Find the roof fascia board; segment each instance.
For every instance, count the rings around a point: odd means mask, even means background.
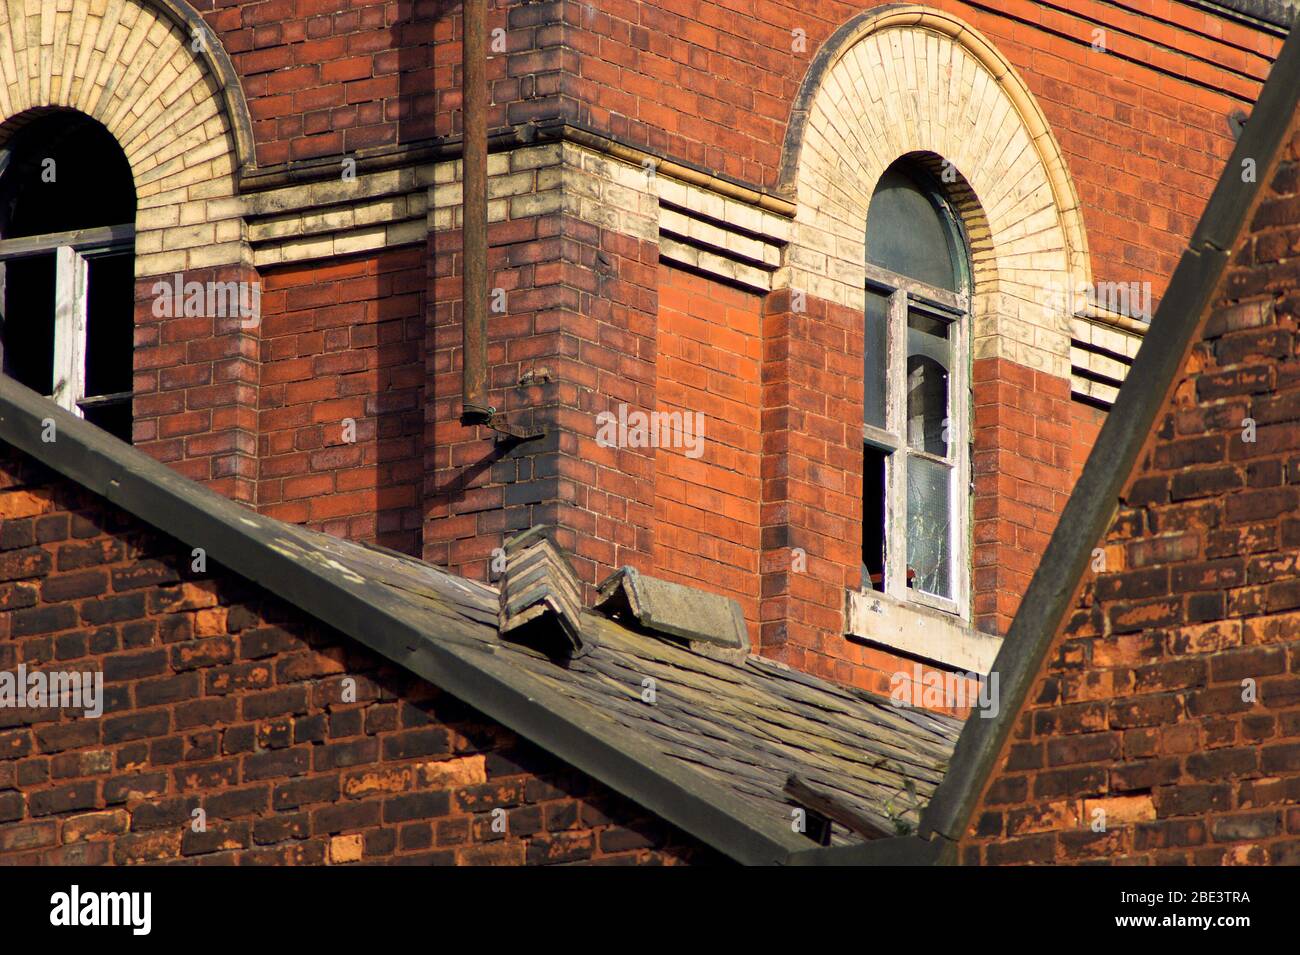
[[[1271,173],[1300,98],[1300,31],[1290,32],[1259,99],[1179,263],[1145,338],[1026,592],[993,667],[1001,679],[1002,705],[997,718],[966,720],[948,771],[922,816],[918,835],[959,841],[1050,646],[1069,611],[1094,547],[1114,516],[1122,490],[1183,365],[1186,354],[1219,285],[1233,245]],[[1256,160],[1256,181],[1243,183],[1241,173],[1244,159]]]

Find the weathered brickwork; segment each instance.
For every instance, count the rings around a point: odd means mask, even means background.
[[[1227,114],[1249,109],[1279,41],[1270,33],[1178,3],[1138,13],[1090,0],[1061,5],[1014,0],[997,8],[943,0],[903,16],[879,3],[723,3],[507,1],[487,13],[506,44],[488,55],[490,284],[505,300],[490,316],[489,396],[513,425],[546,429],[546,438],[514,445],[460,423],[460,5],[435,1],[283,0],[163,7],[148,0],[78,1],[68,10],[0,11],[15,70],[0,85],[0,134],[36,107],[71,106],[100,119],[121,144],[136,181],[135,443],[184,474],[275,517],[395,548],[476,578],[489,578],[491,553],[511,533],[538,522],[554,528],[588,586],[623,563],[738,598],[761,651],[833,679],[879,691],[911,660],[845,637],[845,593],[860,584],[862,259],[866,207],[880,171],[905,151],[956,167],[955,197],[973,252],[974,463],[971,625],[1003,634],[1104,412],[1069,400],[1071,387],[1104,403],[1114,388],[1077,374],[1121,376],[1137,331],[1117,346],[1093,328],[1087,357],[1072,351],[1078,320],[1044,300],[1078,280],[1152,283],[1157,299],[1233,140]],[[671,449],[599,446],[597,414],[641,411],[704,412],[710,430],[698,460]],[[251,326],[211,317],[154,315],[153,284],[183,280],[258,283],[263,313]],[[838,29],[864,11],[896,17],[816,74],[809,69]],[[191,30],[206,24],[212,44],[196,50]]]
[[[973,463],[973,618],[980,630],[997,635],[1005,634],[1072,489],[1071,456],[1073,447],[1081,447],[1085,456],[1092,443],[1077,442],[1070,429],[1069,381],[1001,359],[984,359],[974,362],[973,382],[974,428]]]
[[[187,476],[243,503],[252,503],[256,496],[259,362],[256,318],[244,318],[235,307],[220,314],[185,314],[184,303],[159,297],[157,285],[173,289],[180,274],[182,286],[197,282],[206,290],[210,283],[249,287],[258,280],[251,267],[231,266],[223,268],[195,269],[136,280],[133,391],[133,444]]]
[[[845,591],[861,584],[862,454],[861,450],[863,321],[857,311],[807,296],[798,311],[788,289],[769,296],[764,317],[764,398],[762,645],[765,651],[791,665],[850,683],[860,646],[845,642],[842,610]],[[796,548],[803,559],[801,570],[794,562]]]
[[[459,423],[461,387],[461,232],[434,232],[430,238],[434,276],[426,350],[428,382],[424,559],[483,580],[493,551],[509,534],[539,523],[556,529],[556,541],[572,554],[578,577],[591,586],[622,564],[648,566],[653,541],[655,448],[600,438],[598,415],[656,411],[657,250],[643,235],[653,203],[650,178],[623,163],[559,148],[515,156],[522,169],[503,180],[499,216],[490,216],[488,266],[495,312],[488,331],[489,399],[514,426],[544,430],[544,437],[519,443],[502,442],[486,428],[469,429]],[[519,197],[509,198],[510,178],[518,181]],[[536,182],[536,195],[524,186]]]
[[[721,861],[714,853],[445,694],[220,567],[192,574],[190,547],[156,532],[8,449],[0,463],[0,667],[103,672],[106,701],[101,719],[59,709],[0,708],[0,864],[122,864],[158,862],[209,864],[557,864],[662,864]],[[355,680],[355,702],[343,702],[345,679]],[[198,808],[204,812],[205,832],[194,828]]]
[[[1099,858],[1149,864],[1295,864],[1300,861],[1300,522],[1294,517],[1300,502],[1300,338],[1296,338],[1300,280],[1300,134],[1293,119],[1290,140],[1275,170],[1259,170],[1264,183],[1220,288],[1123,493],[1119,508],[1077,593],[1076,609],[1055,638],[963,840],[962,857],[967,862],[1010,863],[1075,862]]]
[[[257,142],[257,163],[266,166],[385,147],[428,137],[433,131],[428,86],[434,74],[433,45],[428,31],[417,24],[413,8],[396,2],[362,3],[345,0],[265,0],[228,6],[202,0],[194,4],[221,39],[243,80]],[[438,4],[419,4],[424,17]]]
[[[835,37],[834,58],[821,73],[809,77],[816,85],[806,111],[792,115],[785,173],[800,202],[786,268],[789,286],[859,310],[864,307],[864,263],[870,201],[882,173],[900,157],[912,156],[932,167],[964,222],[972,274],[972,351],[977,358],[999,357],[1064,378],[1068,373],[1069,315],[1049,299],[1049,289],[1071,289],[1087,281],[1088,270],[1078,201],[1058,147],[1037,105],[995,48],[959,20],[914,8],[884,11],[857,23],[849,35]],[[915,103],[928,104],[919,115]]]
[[[1249,109],[1281,40],[1249,26],[1177,3],[1137,11],[1086,0],[1064,7],[1031,0],[1013,0],[996,8],[944,0],[927,5],[958,17],[983,34],[1015,68],[1041,106],[1077,187],[1097,281],[1133,281],[1139,269],[1161,292],[1232,144],[1226,117],[1233,109]],[[590,8],[554,2],[510,8],[502,25],[537,77],[532,90],[515,66],[490,62],[494,124],[553,116],[580,121],[626,141],[763,188],[776,188],[790,107],[811,61],[827,38],[854,13],[884,4],[811,4],[767,0],[742,9],[710,2],[689,9],[662,0],[648,3],[604,3]],[[436,49],[439,134],[453,135],[458,97],[458,20],[447,18]],[[1094,51],[1096,29],[1103,29],[1106,53]]]
[[[762,356],[758,297],[661,264],[659,269],[658,362],[658,398],[662,411],[702,416],[703,432],[696,447],[663,447],[656,452],[654,574],[730,596],[740,601],[754,641],[758,637],[761,469],[760,373]]]

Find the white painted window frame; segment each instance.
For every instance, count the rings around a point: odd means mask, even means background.
[[[971,419],[970,358],[971,292],[967,278],[960,293],[934,287],[866,263],[866,290],[888,296],[885,429],[863,424],[863,443],[885,451],[885,594],[896,601],[917,604],[948,613],[968,622],[971,618]],[[908,313],[910,308],[949,321],[951,360],[947,415],[950,426],[949,454],[945,459],[909,447],[906,438],[906,378]],[[952,578],[951,599],[907,587],[907,462],[912,456],[939,462],[950,468],[949,491],[949,550]]]
[[[96,257],[134,251],[134,225],[127,224],[113,226],[38,235],[0,241],[0,298],[4,294],[5,275],[10,263],[53,252],[55,256],[55,291],[52,393],[49,397],[59,406],[83,419],[87,408],[131,401],[132,392],[90,396],[86,395],[86,341],[89,295],[89,261]]]

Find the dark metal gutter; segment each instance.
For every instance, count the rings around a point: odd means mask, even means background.
[[[931,865],[936,862],[943,847],[942,840],[927,841],[914,836],[901,836],[874,840],[850,846],[808,849],[791,855],[785,864],[793,866],[920,866]]]

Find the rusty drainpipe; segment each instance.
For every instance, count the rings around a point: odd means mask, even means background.
[[[463,320],[463,402],[461,420],[466,425],[490,423],[495,410],[487,403],[486,386],[487,369],[486,354],[488,290],[487,261],[487,130],[486,107],[486,0],[463,0],[462,35],[462,88],[463,146],[462,150],[463,282],[462,304]]]

